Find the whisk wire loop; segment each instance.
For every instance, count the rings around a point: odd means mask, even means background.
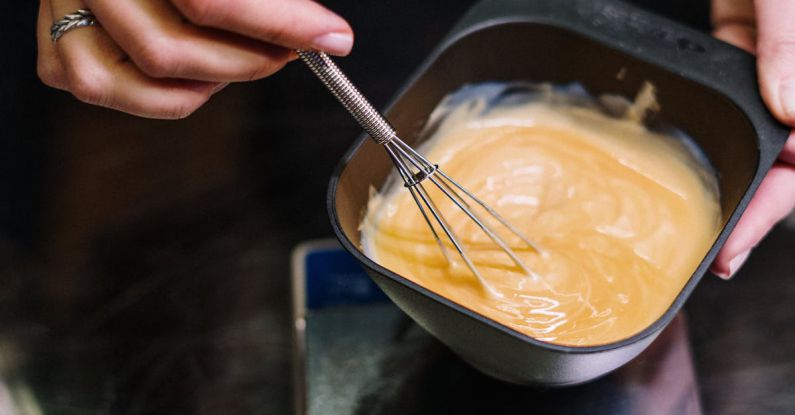
[[[439,248],[448,264],[452,263],[446,247],[442,241],[435,227],[430,219],[418,197],[418,190],[413,187],[415,186],[408,186],[408,182],[412,179],[409,171],[408,171],[403,163],[389,146],[385,146],[388,153],[407,187],[415,203],[418,207],[426,223],[430,229]]]

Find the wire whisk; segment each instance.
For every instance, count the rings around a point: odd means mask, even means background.
[[[528,277],[533,275],[530,270],[508,245],[472,207],[477,204],[494,219],[536,252],[541,253],[540,249],[509,222],[484,202],[451,178],[436,165],[432,163],[400,139],[392,126],[367,100],[325,53],[306,50],[297,50],[298,55],[356,120],[373,140],[384,147],[431,231],[443,255],[448,263],[452,263],[448,250],[440,235],[440,231],[451,243],[466,265],[482,286],[491,296],[502,296],[483,276],[469,256],[466,249],[430,195],[424,184],[430,182],[470,218],[512,261]]]

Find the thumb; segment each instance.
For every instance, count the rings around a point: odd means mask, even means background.
[[[762,95],[769,108],[780,121],[791,126],[795,126],[795,1],[787,0],[756,0],[757,26],[758,35],[757,42],[758,70]]]

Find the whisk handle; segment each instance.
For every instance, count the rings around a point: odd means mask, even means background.
[[[396,135],[394,128],[388,122],[369,102],[351,82],[338,66],[325,53],[306,50],[297,50],[298,55],[324,84],[370,136],[375,141],[380,144],[385,144],[392,140]]]

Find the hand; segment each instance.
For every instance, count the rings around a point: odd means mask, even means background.
[[[715,36],[757,55],[759,82],[762,95],[770,111],[783,123],[795,127],[795,0],[757,0],[755,9],[753,0],[712,0],[712,18]],[[753,249],[774,225],[787,215],[795,206],[795,131],[792,132],[777,162],[764,179],[738,224],[717,256],[711,268],[712,272],[723,278],[730,278],[740,267]]]
[[[211,95],[231,82],[256,80],[271,75],[297,56],[291,51],[296,48],[312,48],[336,55],[347,55],[353,44],[352,30],[345,20],[311,0],[41,0],[37,27],[38,41],[38,73],[43,82],[53,87],[69,91],[82,101],[150,118],[183,118],[204,104]],[[49,27],[65,15],[86,7],[91,9],[101,26],[74,29],[67,32],[54,44],[50,38]]]

